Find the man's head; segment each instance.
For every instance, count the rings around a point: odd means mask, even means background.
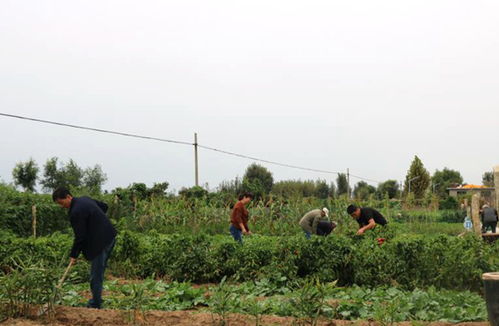
[[[360,208],[355,205],[352,204],[347,207],[347,213],[352,217],[356,219],[360,217],[361,212]]]
[[[326,216],[324,217],[329,217],[329,210],[325,207],[324,208],[323,207],[321,211],[321,215],[322,217]]]
[[[52,195],[53,201],[59,205],[64,208],[69,208],[71,204],[72,198],[73,198],[70,192],[67,188],[63,187],[59,187],[54,191]]]
[[[252,193],[247,192],[245,193],[244,193],[239,196],[239,200],[244,204],[246,204],[250,202],[253,198],[254,197]]]

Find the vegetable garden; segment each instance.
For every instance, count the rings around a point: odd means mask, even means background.
[[[280,324],[330,324],[333,319],[357,323],[375,321],[383,325],[406,321],[418,324],[433,322],[483,322],[487,320],[481,277],[482,272],[499,270],[499,245],[487,244],[472,234],[463,234],[463,212],[456,211],[403,210],[398,202],[385,200],[360,203],[380,209],[389,221],[389,226],[369,231],[363,236],[355,236],[356,224],[344,211],[349,202],[344,199],[319,200],[314,198],[278,199],[253,203],[250,207],[250,226],[255,235],[245,238],[242,247],[228,235],[228,220],[233,197],[220,195],[198,198],[175,197],[136,199],[126,196],[102,195],[100,199],[110,204],[109,215],[119,232],[104,288],[105,308],[114,310],[82,312],[88,295],[88,264],[81,258],[60,290],[55,290],[55,286],[67,263],[72,240],[72,233],[64,210],[53,204],[49,195],[20,193],[0,185],[0,319],[10,323],[21,322],[21,317],[34,319],[22,322],[35,324],[47,319],[63,325],[80,323],[124,324],[247,325]],[[327,238],[315,237],[307,241],[297,223],[300,217],[308,210],[323,206],[330,208],[332,219],[338,222],[338,228]],[[37,207],[37,237],[33,238],[32,205]],[[386,238],[380,246],[376,238]],[[49,308],[40,313],[41,306]]]

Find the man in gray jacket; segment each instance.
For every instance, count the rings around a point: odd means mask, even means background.
[[[490,207],[486,204],[482,206],[481,214],[480,212],[482,223],[482,233],[486,233],[487,229],[490,227],[493,233],[496,233],[496,228],[498,220],[498,214],[496,209]]]
[[[333,223],[323,220],[324,217],[328,217],[329,211],[326,207],[321,209],[315,209],[305,214],[301,219],[299,223],[304,232],[307,239],[310,239],[312,234],[327,236],[332,230],[336,225]]]

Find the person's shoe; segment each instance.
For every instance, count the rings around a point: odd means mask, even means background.
[[[101,309],[101,305],[100,304],[96,304],[94,300],[92,299],[90,299],[87,304],[86,307],[89,308],[97,309]]]

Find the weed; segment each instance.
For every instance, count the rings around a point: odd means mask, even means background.
[[[57,299],[56,295],[58,292],[56,285],[57,280],[56,275],[58,274],[54,268],[47,268],[42,261],[38,262],[27,261],[23,262],[16,259],[13,263],[16,267],[11,272],[0,277],[0,315],[7,317],[30,317],[53,312],[54,304]]]
[[[212,311],[217,314],[220,318],[217,322],[214,318],[214,323],[217,323],[221,326],[228,326],[228,312],[235,306],[239,306],[239,300],[236,295],[226,283],[226,277],[223,278],[220,283],[216,288],[213,294],[210,299],[210,303],[209,304]]]
[[[326,301],[326,295],[328,290],[336,285],[336,282],[326,284],[322,283],[317,279],[309,279],[304,284],[302,288],[298,291],[298,296],[292,300],[292,301],[296,308],[296,315],[299,323],[308,324],[313,326],[317,325],[318,320],[322,311],[328,308],[332,308]]]

